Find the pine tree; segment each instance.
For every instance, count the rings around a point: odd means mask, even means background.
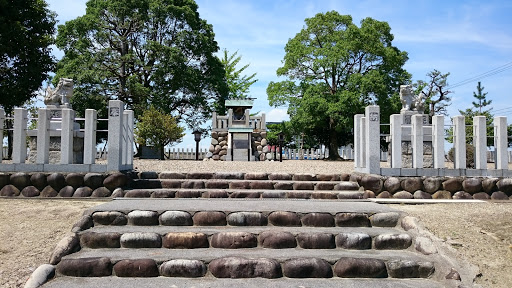
[[[486,97],[488,93],[487,92],[483,93],[484,87],[481,86],[481,82],[478,82],[477,87],[477,93],[473,92],[473,97],[476,98],[477,103],[474,101],[472,102],[473,106],[479,110],[478,112],[481,116],[482,114],[482,108],[491,104],[493,100],[487,100]],[[483,112],[486,113],[484,112],[488,112],[493,109],[492,108]]]

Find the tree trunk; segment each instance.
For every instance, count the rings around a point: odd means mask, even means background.
[[[331,117],[329,120],[329,127],[330,125],[329,134],[329,160],[339,160],[342,158],[339,156],[338,149],[338,145],[336,131],[334,128],[334,121]]]

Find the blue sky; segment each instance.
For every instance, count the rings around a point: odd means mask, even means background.
[[[426,75],[430,70],[437,69],[444,73],[451,72],[447,82],[452,86],[472,78],[467,84],[453,88],[452,103],[448,110],[450,116],[458,115],[458,109],[470,108],[477,82],[481,81],[497,115],[509,117],[509,123],[512,122],[512,22],[512,1],[363,1],[321,0],[315,1],[281,0],[196,0],[201,18],[212,24],[220,48],[233,52],[237,51],[242,57],[241,65],[250,64],[246,74],[257,73],[256,77],[259,81],[251,87],[250,96],[256,98],[254,111],[266,112],[268,121],[279,121],[287,119],[286,107],[269,107],[265,90],[270,81],[282,81],[275,74],[284,56],[284,48],[288,40],[293,37],[304,27],[304,19],[311,17],[318,13],[335,10],[342,14],[351,15],[356,26],[364,18],[369,17],[388,22],[395,37],[393,44],[401,50],[409,52],[409,59],[404,68],[413,75],[413,80],[427,80]],[[47,0],[50,9],[56,12],[60,24],[84,14],[86,0]],[[505,68],[503,72],[481,79],[473,78],[501,66]],[[178,147],[195,147],[192,135],[187,135]],[[201,140],[201,147],[207,147],[209,140]],[[57,58],[63,57],[61,51],[53,51]]]

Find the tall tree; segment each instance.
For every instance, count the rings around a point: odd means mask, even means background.
[[[447,115],[446,107],[450,105],[451,97],[447,96],[453,92],[447,89],[448,85],[447,79],[450,73],[443,74],[435,69],[426,75],[429,79],[427,81],[419,80],[415,85],[417,92],[423,92],[426,96],[425,102],[426,106],[425,112],[431,117],[440,114]]]
[[[370,104],[381,105],[382,119],[389,119],[389,115],[399,111],[400,105],[398,94],[399,84],[410,84],[410,75],[402,68],[408,58],[407,54],[392,45],[393,36],[388,23],[368,18],[363,19],[359,28],[353,23],[351,15],[341,15],[335,11],[325,13],[321,13],[305,20],[305,27],[293,38],[289,40],[285,48],[284,65],[277,70],[277,76],[286,76],[289,80],[270,83],[267,89],[268,98],[272,106],[288,105],[288,111],[292,125],[307,135],[315,136],[321,143],[329,147],[329,159],[339,159],[338,146],[353,141],[353,115],[364,111],[364,107]]]
[[[224,65],[226,82],[229,90],[229,95],[228,93],[227,98],[232,99],[243,99],[248,97],[249,90],[250,86],[257,82],[259,79],[255,79],[256,73],[249,75],[243,75],[244,71],[249,67],[249,63],[239,68],[236,67],[240,63],[242,56],[237,56],[238,52],[237,51],[230,55],[228,51],[224,48],[222,57],[220,60],[223,65]],[[222,115],[226,112],[225,110],[224,101],[219,101],[216,103],[217,107],[216,112]]]
[[[54,59],[51,55],[50,45],[54,43],[53,35],[55,31],[55,13],[50,11],[47,3],[43,0],[0,0],[0,96],[0,106],[5,109],[7,114],[10,114],[15,106],[20,106],[33,97],[42,84],[44,80],[48,78],[48,73],[54,69]],[[8,133],[9,156],[12,152],[12,134]],[[9,120],[7,125],[12,126]]]
[[[473,97],[477,100],[472,102],[473,106],[477,109],[480,114],[482,113],[482,108],[489,106],[492,102],[492,100],[487,100],[486,97],[488,93],[487,92],[483,93],[483,91],[484,87],[481,86],[481,82],[478,82],[477,87],[477,91],[473,93]],[[485,111],[483,112],[492,110],[492,108],[488,110],[483,110]]]
[[[197,4],[192,0],[89,0],[87,4],[86,14],[58,27],[57,46],[64,51],[65,55],[58,65],[56,81],[61,77],[75,78],[76,88],[72,105],[80,112],[89,107],[76,107],[84,104],[94,105],[102,98],[122,100],[135,111],[137,118],[151,104],[162,111],[175,116],[178,121],[184,121],[190,127],[194,127],[210,118],[213,105],[217,98],[227,94],[227,89],[224,79],[224,69],[219,59],[214,55],[219,49],[215,40],[212,26],[200,17]]]

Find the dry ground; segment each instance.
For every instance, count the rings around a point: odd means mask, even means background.
[[[512,213],[512,201],[509,203],[496,203],[468,204],[390,205],[420,219],[421,224],[438,237],[445,240],[457,250],[458,257],[480,267],[481,275],[477,280],[483,287],[500,288],[512,287]],[[0,198],[0,287],[22,287],[34,269],[47,262],[56,243],[70,231],[72,226],[80,217],[85,209],[103,203],[98,201],[83,201],[56,199],[12,199]],[[269,162],[223,162],[167,161],[147,161],[137,160],[134,164],[141,171],[174,171],[178,172],[201,171],[276,172],[311,173],[351,173],[353,162],[301,161]]]

